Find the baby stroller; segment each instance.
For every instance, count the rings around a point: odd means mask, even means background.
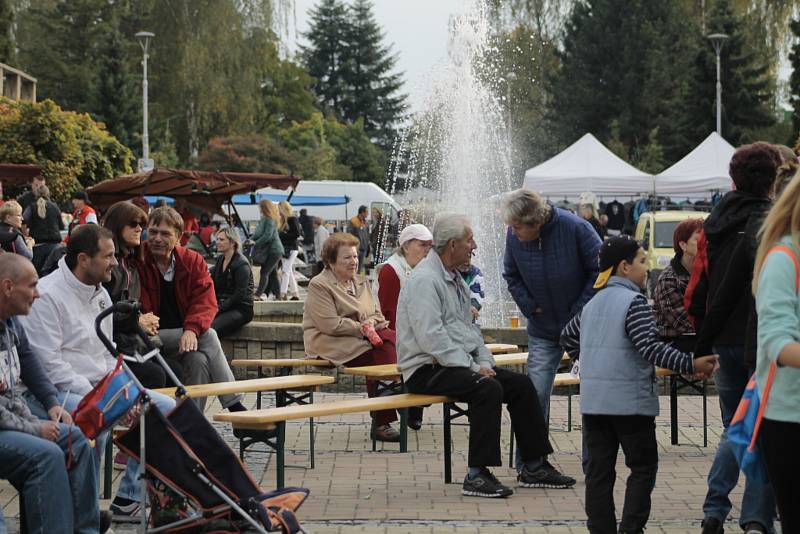
[[[234,453],[193,402],[158,350],[152,349],[143,356],[137,352],[132,356],[124,356],[125,360],[142,362],[154,357],[177,386],[176,406],[169,414],[163,414],[149,399],[145,391],[130,371],[130,375],[142,392],[139,399],[142,411],[132,427],[114,440],[120,449],[139,462],[143,493],[149,495],[150,515],[142,520],[142,530],[146,532],[261,532],[280,531],[284,533],[303,532],[294,513],[308,496],[308,490],[303,488],[288,488],[279,491],[263,492]],[[138,329],[138,305],[130,302],[120,302],[98,315],[95,325],[98,336],[111,353],[116,355],[116,350],[100,329],[101,321],[111,313],[130,313]],[[140,337],[151,349],[149,338],[139,329]]]

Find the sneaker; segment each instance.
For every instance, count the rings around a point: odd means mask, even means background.
[[[143,509],[140,502],[120,497],[115,497],[109,509],[112,514],[112,522],[129,523],[134,523],[141,522]]]
[[[721,521],[715,518],[711,517],[706,517],[701,524],[702,528],[701,534],[724,534],[724,530],[723,525]]]
[[[510,488],[501,484],[495,476],[487,468],[482,468],[480,473],[473,478],[466,475],[462,487],[462,495],[491,498],[504,498],[513,494],[513,490]]]
[[[744,530],[744,534],[766,534],[767,530],[758,522],[750,522],[745,526]]]
[[[127,467],[128,457],[123,451],[118,451],[113,460],[113,468],[116,470],[125,470]]]
[[[532,488],[541,488],[562,489],[569,488],[575,485],[576,481],[574,478],[562,474],[551,465],[546,462],[544,466],[534,472],[530,472],[525,466],[519,474],[517,478],[519,487]]]

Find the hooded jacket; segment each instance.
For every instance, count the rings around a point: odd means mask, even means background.
[[[507,232],[503,276],[507,282],[509,291],[521,312],[528,319],[528,335],[558,341],[565,324],[595,295],[594,283],[599,273],[598,256],[601,241],[596,231],[587,221],[567,211],[551,205],[551,217],[541,228],[538,240],[524,242],[518,239],[509,228]]]
[[[731,266],[734,251],[744,236],[747,226],[757,225],[772,203],[768,198],[737,190],[727,193],[709,216],[704,224],[704,230],[707,242],[708,267],[707,296],[704,306],[709,307],[713,302],[727,271]],[[724,328],[720,329],[713,342],[717,344],[743,345],[745,341],[745,332],[752,301],[748,297],[746,288],[740,292],[740,297],[730,304],[731,310]]]

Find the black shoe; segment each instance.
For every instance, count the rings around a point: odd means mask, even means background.
[[[415,419],[409,418],[407,421],[407,426],[411,429],[416,431],[420,430],[420,429],[422,425],[422,420],[420,419]]]
[[[372,440],[384,442],[400,442],[400,433],[395,429],[389,425],[385,425],[379,426],[373,425],[370,433],[370,437]]]
[[[510,488],[501,484],[495,476],[487,468],[483,468],[473,479],[466,475],[462,487],[462,495],[491,498],[504,498],[513,494],[513,490]]]
[[[111,526],[112,520],[113,515],[111,511],[100,511],[99,532],[100,534],[104,534],[109,531]]]
[[[140,522],[142,518],[142,513],[146,513],[139,502],[120,497],[116,497],[113,501],[110,507],[113,522],[132,523]]]
[[[532,488],[543,488],[562,489],[569,488],[575,485],[576,481],[574,478],[562,474],[546,461],[544,466],[534,472],[530,472],[525,466],[517,477],[519,487]]]
[[[719,520],[715,518],[711,517],[706,517],[701,524],[702,528],[701,534],[724,534],[723,523]]]

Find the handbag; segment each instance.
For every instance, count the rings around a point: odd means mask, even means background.
[[[767,379],[762,392],[759,392],[755,373],[751,376],[746,388],[728,429],[728,439],[741,470],[749,478],[762,483],[768,482],[768,476],[765,463],[757,441],[759,432],[777,368],[777,362],[772,362],[769,368]],[[785,246],[776,246],[769,253],[780,251],[785,253],[793,259],[795,266],[795,290],[800,292],[800,265],[794,251]]]
[[[120,352],[115,368],[100,380],[90,392],[85,395],[72,413],[72,417],[75,423],[81,430],[88,440],[94,439],[101,433],[112,426],[132,408],[136,403],[141,391],[134,379],[122,365],[122,355]]]

